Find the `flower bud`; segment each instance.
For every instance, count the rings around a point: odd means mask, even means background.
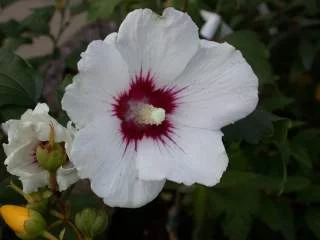
[[[107,226],[108,221],[108,217],[106,213],[105,212],[100,210],[98,211],[97,209],[87,208],[78,213],[75,217],[75,223],[78,228],[83,234],[86,238],[92,239],[96,236],[99,235],[104,232]]]
[[[31,193],[28,195],[32,198],[32,202],[29,203],[25,206],[40,213],[42,213],[46,212],[50,197],[52,196],[52,192],[47,189],[40,189],[39,191]]]
[[[60,144],[55,142],[52,146],[48,141],[48,143],[41,145],[39,145],[36,149],[36,158],[40,166],[50,172],[54,172],[65,163],[66,159],[66,153],[64,147]]]
[[[33,210],[23,207],[12,205],[5,205],[0,208],[0,212],[3,219],[6,223],[16,234],[19,238],[24,239],[31,239],[41,235],[45,230],[46,224],[42,216],[37,212]]]

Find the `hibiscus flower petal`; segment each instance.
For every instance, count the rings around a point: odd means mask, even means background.
[[[150,72],[154,78],[161,84],[165,84],[175,79],[184,69],[197,50],[199,45],[198,28],[187,14],[176,10],[172,8],[168,8],[164,10],[162,17],[147,9],[139,9],[129,13],[121,25],[116,42],[120,52],[128,64],[131,77],[141,73],[146,73]]]
[[[144,205],[154,199],[159,193],[164,185],[164,181],[145,181],[138,178],[138,174],[136,168],[136,153],[133,146],[126,146],[121,136],[120,127],[120,121],[107,113],[102,116],[97,117],[93,122],[89,124],[76,135],[71,152],[71,160],[74,164],[82,178],[90,178],[92,189],[96,194],[104,199],[105,203],[111,206],[128,207],[136,207]]]
[[[139,177],[146,180],[159,180],[165,178],[180,183],[188,185],[195,183],[200,183],[208,186],[212,186],[219,183],[220,179],[228,164],[228,158],[222,140],[222,135],[221,131],[214,131],[203,129],[192,128],[179,125],[176,125],[173,136],[164,143],[160,141],[157,142],[151,139],[146,139],[140,142],[137,153],[137,168],[139,172]]]
[[[7,171],[13,175],[22,176],[28,177],[38,173],[45,170],[40,169],[33,155],[32,155],[35,148],[38,142],[32,139],[29,142],[16,148],[16,150],[11,153],[6,159],[4,163],[7,165]]]
[[[226,43],[222,44],[204,40],[201,43],[201,47],[195,56],[190,62],[181,76],[173,83],[176,88],[184,89],[178,93],[179,104],[173,116],[177,122],[194,127],[215,129],[217,130],[246,116],[254,110],[258,101],[258,79],[240,52],[230,45]]]
[[[34,138],[35,134],[33,131],[32,125],[31,123],[25,124],[21,124],[20,120],[10,120],[2,124],[2,128],[4,131],[8,136],[8,142],[6,145],[4,142],[3,147],[5,152],[7,156],[8,156],[19,147],[26,144],[30,141],[30,139]]]
[[[62,106],[67,112],[72,121],[81,127],[90,121],[95,115],[99,115],[103,110],[111,107],[111,101],[115,94],[120,92],[128,85],[130,80],[127,66],[114,44],[112,40],[106,41],[97,40],[90,43],[86,51],[81,55],[82,57],[78,64],[79,74],[74,77],[73,83],[66,88],[65,94],[62,100]]]
[[[59,168],[57,172],[57,181],[59,188],[60,191],[64,191],[65,190],[71,185],[75,183],[79,180],[79,177],[76,169],[71,162],[68,162],[67,164]]]
[[[33,176],[27,177],[22,177],[18,178],[21,180],[23,186],[23,190],[25,193],[29,193],[37,191],[38,189],[47,185],[48,185],[49,181],[49,173],[45,171],[42,172],[37,174]]]

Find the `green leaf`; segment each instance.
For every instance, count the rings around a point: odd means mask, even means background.
[[[238,31],[226,37],[226,41],[240,50],[244,57],[250,65],[256,74],[259,79],[259,84],[261,86],[267,83],[272,83],[274,79],[273,74],[272,68],[268,60],[269,56],[269,52],[265,45],[260,41],[258,36],[255,32],[249,31]]]
[[[307,148],[303,145],[296,144],[294,143],[290,143],[290,155],[303,167],[307,169],[305,170],[310,170],[311,172],[312,166],[312,160],[308,152]]]
[[[272,138],[273,140],[280,148],[284,146],[287,142],[288,132],[291,127],[291,120],[287,119],[281,119],[281,120],[274,122],[274,134]]]
[[[30,44],[32,43],[32,39],[28,37],[18,37],[16,38],[8,38],[6,41],[5,48],[12,51],[16,50],[16,49],[22,45],[26,44]]]
[[[320,186],[316,185],[312,185],[300,192],[299,193],[297,199],[300,201],[308,203],[319,203],[320,201]]]
[[[21,29],[27,30],[32,32],[35,36],[42,35],[48,35],[50,32],[50,25],[49,23],[55,11],[55,7],[51,6],[47,7],[37,8],[33,9],[33,10],[32,14],[27,17],[23,20],[21,22]]]
[[[256,144],[263,138],[267,136],[271,136],[273,133],[273,126],[272,121],[276,120],[275,116],[268,112],[258,107],[255,111],[245,118],[240,120],[235,123],[223,128],[224,136],[226,140],[231,141],[243,140],[247,142],[252,144]]]
[[[312,129],[307,129],[299,132],[298,134],[294,136],[292,140],[292,144],[296,146],[298,145],[304,147],[307,151],[311,159],[315,160],[316,162],[320,153],[319,142],[320,133],[320,129],[310,128]]]
[[[208,199],[209,189],[206,187],[199,185],[197,185],[195,190],[194,193],[193,199],[194,209],[193,208],[194,214],[194,238],[192,239],[197,239],[201,240],[208,239],[208,235],[206,227],[206,223],[208,216],[207,217],[208,207]]]
[[[221,213],[226,213],[222,223],[224,232],[227,237],[232,240],[245,240],[247,237],[250,231],[252,223],[252,216],[256,214],[260,211],[260,193],[251,189],[233,188],[234,189],[222,190],[214,190],[210,195],[210,202],[212,203],[213,211],[217,211]]]
[[[317,239],[320,239],[320,208],[318,207],[310,207],[307,211],[305,217],[307,225]]]
[[[17,37],[20,33],[21,32],[20,25],[18,21],[12,19],[8,21],[3,23],[0,23],[0,32],[6,36],[7,37]]]
[[[26,110],[26,108],[24,107],[16,106],[12,105],[8,105],[0,108],[0,123],[3,122],[4,122],[10,119],[19,119],[21,116]]]
[[[84,1],[78,4],[73,5],[70,7],[70,11],[71,15],[76,15],[81,13],[87,11],[89,7],[89,3]]]
[[[26,62],[21,58],[10,51],[4,49],[0,49],[0,107],[6,105],[31,106],[35,105],[38,100],[40,96],[41,90],[41,81],[40,77],[36,71]]]
[[[89,7],[88,15],[90,20],[104,19],[110,17],[113,13],[115,9],[122,1],[123,0],[107,0],[109,1],[103,0],[94,0],[91,4],[90,9]]]
[[[259,215],[260,220],[264,223],[272,230],[281,232],[282,234],[286,240],[294,240],[295,238],[295,230],[293,218],[293,212],[291,208],[288,204],[289,203],[282,202],[272,201],[269,199],[264,199],[263,203],[263,207],[261,208],[261,212]]]
[[[18,0],[0,0],[0,7],[3,8],[4,8],[16,2]]]
[[[262,104],[263,108],[271,112],[277,110],[282,109],[287,106],[294,102],[294,99],[287,97],[283,95],[278,95],[280,96],[274,96],[264,100]]]
[[[269,176],[247,171],[242,171],[230,170],[224,174],[220,182],[216,187],[217,188],[227,189],[228,188],[248,188],[267,191],[276,193],[278,192],[282,182],[282,178],[280,177]],[[298,192],[303,190],[310,186],[310,180],[306,178],[300,177],[288,177],[285,187],[284,192],[288,193],[293,192]]]

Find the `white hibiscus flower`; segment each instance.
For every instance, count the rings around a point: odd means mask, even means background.
[[[121,25],[118,33],[112,33],[103,41],[93,41],[82,55],[82,59],[78,63],[79,73],[68,87],[62,101],[62,105],[70,117],[81,129],[74,140],[71,158],[81,177],[90,179],[93,191],[111,206],[136,207],[143,205],[155,198],[162,189],[165,179],[189,185],[197,182],[211,187],[218,183],[228,164],[228,158],[222,140],[221,128],[246,116],[254,110],[258,100],[258,79],[239,51],[226,43],[221,44],[199,39],[197,27],[188,15],[168,7],[160,17],[148,9],[141,9],[131,12]]]
[[[19,177],[22,182],[24,192],[29,193],[35,191],[39,188],[48,185],[49,181],[49,173],[40,167],[35,156],[37,147],[42,144],[49,141],[50,125],[54,126],[55,140],[58,143],[66,142],[66,152],[68,152],[71,145],[73,134],[71,125],[68,125],[68,130],[62,126],[48,114],[49,110],[48,105],[39,103],[34,110],[28,110],[22,115],[20,120],[10,120],[3,124],[2,126],[8,137],[8,144],[2,144],[7,157],[5,163],[8,172]],[[66,190],[71,184],[75,183],[78,179],[77,171],[72,164],[69,162],[58,169],[57,174],[57,180],[60,191]]]

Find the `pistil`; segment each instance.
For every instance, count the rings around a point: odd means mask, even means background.
[[[148,104],[142,103],[144,104],[139,104],[136,108],[134,112],[135,113],[134,116],[136,122],[140,124],[156,125],[160,125],[165,119],[165,110],[162,108],[157,108],[150,104]]]

